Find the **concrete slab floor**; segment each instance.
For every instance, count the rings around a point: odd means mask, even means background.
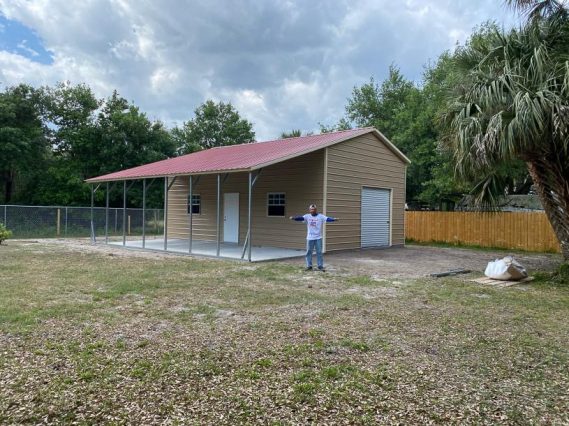
[[[274,247],[260,246],[252,246],[252,261],[255,262],[298,257],[305,255],[304,250],[298,250]],[[215,242],[194,240],[192,243],[192,255],[212,257],[216,257],[217,246]],[[221,243],[220,250],[220,257],[241,260],[241,256],[243,251],[243,245],[239,245],[234,243]],[[167,243],[167,251],[170,252],[184,254],[189,254],[189,240],[183,239],[169,239]],[[145,250],[164,251],[164,239],[150,239],[145,242]],[[142,249],[142,240],[127,240],[125,247],[135,249]],[[122,247],[122,241],[109,242],[110,245]],[[247,260],[247,252],[244,259]]]

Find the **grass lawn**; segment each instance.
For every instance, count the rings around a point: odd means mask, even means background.
[[[147,257],[74,251],[62,245],[11,243],[0,247],[0,424],[41,423],[209,423],[213,424],[390,423],[562,424],[569,421],[569,288],[543,281],[500,289],[465,282],[462,278],[405,280],[351,275],[349,269],[327,274],[302,272],[300,267],[282,263],[253,264],[174,257]]]

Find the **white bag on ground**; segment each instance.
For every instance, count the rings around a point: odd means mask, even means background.
[[[507,256],[502,259],[497,259],[493,262],[489,262],[484,273],[487,277],[499,280],[514,281],[520,280],[529,276],[525,268],[511,256]]]

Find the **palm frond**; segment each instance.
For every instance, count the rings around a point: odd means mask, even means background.
[[[558,0],[505,0],[505,4],[518,12],[523,16],[529,19],[534,19],[540,17],[549,17],[564,13],[567,11],[563,2]]]

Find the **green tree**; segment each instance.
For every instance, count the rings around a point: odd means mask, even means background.
[[[459,78],[450,97],[442,121],[445,145],[453,152],[459,175],[467,179],[474,179],[482,174],[489,176],[478,188],[478,201],[493,203],[502,192],[502,185],[493,185],[491,181],[498,171],[519,160],[525,163],[546,213],[560,243],[564,259],[569,260],[569,68],[567,61],[569,54],[569,21],[567,11],[556,2],[520,0],[508,2],[526,13],[528,20],[522,27],[508,32],[492,31],[485,37],[473,37],[467,45],[458,51],[453,63]]]
[[[188,127],[185,122],[184,125],[181,127],[176,126],[170,130],[170,135],[172,139],[177,151],[177,155],[183,155],[192,153],[198,151],[202,149],[196,140],[192,138]]]
[[[51,149],[41,167],[30,172],[30,178],[25,189],[27,203],[34,204],[52,204],[63,205],[84,204],[89,201],[89,193],[88,186],[83,181],[85,174],[83,170],[85,162],[96,161],[96,157],[90,158],[84,157],[83,148],[97,140],[96,127],[96,113],[102,101],[98,100],[87,85],[81,84],[74,86],[68,83],[59,83],[54,87],[44,87],[46,109],[45,118],[47,125]]]
[[[253,142],[255,137],[252,123],[241,117],[238,112],[231,103],[216,103],[209,99],[194,111],[195,117],[183,124],[182,128],[174,131],[175,136],[178,141],[182,143],[179,149],[179,153],[182,154],[193,152],[197,149],[209,149],[209,148]]]
[[[69,83],[58,83],[54,88],[46,87],[45,90],[47,98],[47,116],[52,130],[52,144],[55,152],[61,155],[69,155],[73,160],[79,153],[79,147],[89,144],[93,136],[96,120],[96,112],[103,102],[96,98],[91,89],[85,83],[74,86]]]
[[[108,173],[175,156],[176,147],[169,133],[160,121],[151,122],[140,109],[123,98],[115,91],[109,98],[104,101],[102,109],[98,116],[96,127],[97,141],[82,147],[81,157],[94,159],[85,164],[83,171],[86,176]]]
[[[302,133],[300,129],[294,129],[288,132],[285,131],[281,133],[280,138],[283,139],[301,137],[302,135]]]
[[[151,122],[139,108],[131,104],[115,91],[110,97],[105,100],[98,115],[94,136],[89,143],[78,147],[80,151],[75,154],[84,160],[81,166],[81,172],[84,177],[91,177],[129,168],[144,164],[161,160],[175,156],[177,147],[173,138],[161,122],[157,121]],[[140,189],[138,186],[129,191],[129,204],[140,205],[141,195]],[[152,193],[149,197],[150,205],[155,205],[160,197]],[[122,202],[120,193],[114,203]]]
[[[439,185],[436,192],[433,187],[435,183],[441,183],[434,180],[433,171],[434,167],[445,160],[437,150],[437,133],[434,120],[437,107],[438,95],[428,83],[429,90],[416,86],[405,78],[396,66],[390,65],[387,79],[378,85],[374,79],[360,87],[355,87],[346,107],[347,118],[361,127],[373,126],[391,140],[412,162],[408,169],[406,200],[426,202],[432,205],[448,198],[449,185]],[[433,84],[435,80],[430,77]]]
[[[398,116],[408,110],[408,99],[410,95],[418,90],[410,81],[406,80],[398,68],[394,65],[390,65],[387,78],[379,86],[372,77],[369,83],[365,84],[360,87],[355,87],[346,107],[346,114],[348,119],[353,122],[359,127],[374,126],[389,138],[392,139],[401,129],[398,120]]]
[[[318,123],[320,128],[320,132],[323,133],[328,133],[332,132],[348,130],[352,129],[352,126],[349,120],[345,118],[341,118],[335,125],[327,125],[322,123]]]
[[[5,203],[11,203],[15,194],[15,181],[20,182],[25,185],[29,173],[39,168],[49,151],[49,145],[43,120],[44,106],[44,97],[42,91],[27,85],[22,84],[17,86],[7,88],[0,96],[0,177]]]
[[[87,178],[108,173],[171,157],[176,154],[175,142],[169,133],[160,122],[152,122],[135,106],[122,97],[116,91],[108,98],[102,101],[96,98],[89,87],[85,85],[72,86],[68,84],[60,84],[53,88],[47,88],[51,134],[51,143],[53,150],[44,166],[37,171],[34,190],[28,190],[30,203],[41,204],[84,205],[90,203],[90,186],[83,181]],[[130,205],[140,204],[140,189],[137,185],[129,193],[128,201]],[[122,193],[117,190],[111,194],[111,205],[118,205],[122,203]],[[152,194],[159,189],[156,185],[149,196],[151,202],[160,197]],[[100,203],[105,194],[100,190],[97,194],[97,199]]]

